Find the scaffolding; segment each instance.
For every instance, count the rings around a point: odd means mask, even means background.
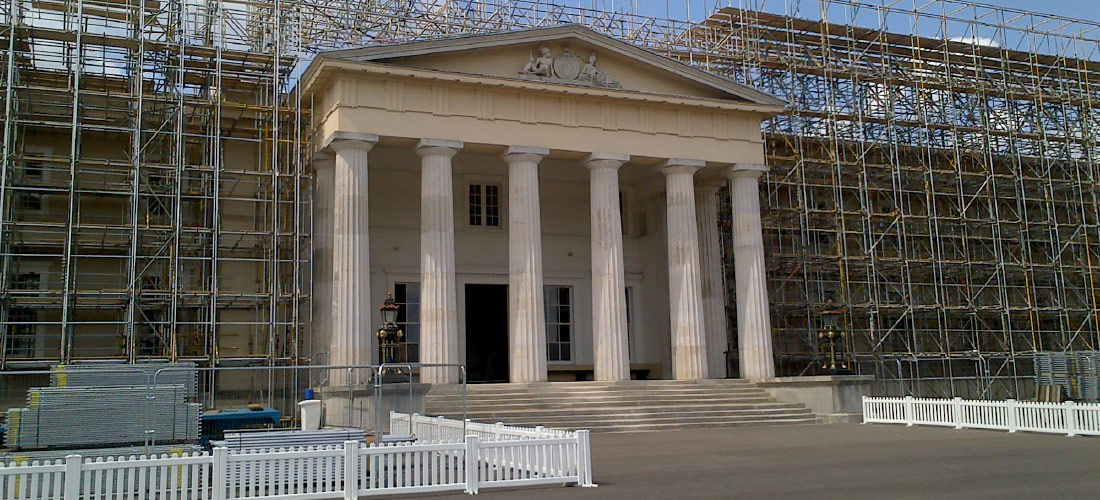
[[[192,2],[169,0],[3,0],[0,15],[3,72],[3,161],[0,185],[0,292],[4,366],[87,360],[189,359],[216,363],[238,359],[263,364],[297,359],[308,307],[309,177],[301,166],[300,105],[289,84],[300,50],[295,36],[285,36],[286,25],[297,25],[296,11],[271,3],[244,1]]]
[[[319,50],[575,23],[771,92],[789,102],[787,112],[763,124],[769,166],[763,200],[774,333],[781,373],[812,374],[819,366],[817,334],[822,310],[843,311],[847,349],[860,373],[876,373],[888,392],[976,397],[1028,395],[1032,352],[1098,348],[1096,277],[1100,246],[1095,97],[1100,79],[1100,24],[956,0],[862,2],[858,0],[745,0],[693,22],[527,0],[295,0],[281,1],[189,0],[0,0],[0,39],[4,66],[3,177],[0,187],[3,257],[0,293],[6,362],[35,358],[182,358],[213,362],[240,358],[270,363],[309,358],[310,242],[311,179],[306,160],[309,106],[294,95],[296,78]],[[219,353],[218,345],[233,345],[241,352]],[[218,340],[243,335],[248,342]]]

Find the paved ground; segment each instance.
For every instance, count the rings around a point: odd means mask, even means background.
[[[496,498],[549,499],[715,499],[738,498],[782,499],[1015,498],[1040,499],[1091,499],[1100,497],[1100,438],[916,427],[845,424],[809,426],[787,426],[678,431],[663,433],[600,434],[592,435],[594,473],[598,488],[552,488],[504,491],[483,490],[476,498],[488,500]]]

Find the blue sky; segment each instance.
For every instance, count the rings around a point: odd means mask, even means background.
[[[1015,13],[992,14],[985,8],[960,9],[952,16],[965,21],[979,15],[985,21],[995,23],[1009,21],[1014,30],[996,30],[989,26],[981,26],[966,22],[950,22],[944,27],[935,16],[921,17],[916,29],[924,36],[988,40],[1010,49],[1056,54],[1100,60],[1100,13],[1100,0],[983,0],[985,5],[1056,15],[1086,21],[1087,24],[1066,23],[1057,37],[1030,37],[1017,30],[1037,22],[1042,23],[1044,29],[1055,30],[1058,23]],[[627,12],[632,4],[637,6],[639,14],[687,20],[688,5],[691,13],[690,19],[696,21],[703,19],[717,6],[764,6],[763,10],[784,15],[791,4],[800,5],[802,10],[794,15],[815,20],[820,18],[816,0],[548,0],[561,4]],[[931,0],[862,0],[863,5],[872,6],[893,3],[898,13],[885,19],[887,31],[909,34],[913,29],[911,16],[902,13],[915,5],[923,5],[926,13],[938,12],[944,5]],[[877,11],[870,8],[851,10],[838,5],[832,5],[828,17],[831,22],[843,24],[848,18],[855,18],[854,25],[877,28],[880,22]],[[1079,44],[1071,37],[1083,31],[1089,32],[1084,36],[1090,43]],[[960,0],[947,0],[959,6]]]
[[[1100,23],[1100,1],[1094,0],[987,0],[981,3],[999,6],[1071,17]],[[716,0],[669,0],[668,4],[673,18],[684,19],[686,2],[690,1],[693,19],[702,18],[706,9],[713,9]],[[636,0],[641,14],[665,17],[666,2],[662,0]],[[614,0],[617,11],[628,7],[631,0]],[[739,0],[718,0],[718,5],[724,6],[728,4],[738,6]],[[611,8],[611,0],[595,0],[600,7]],[[911,1],[903,1],[896,4],[902,8],[913,6]],[[576,2],[587,7],[593,0],[583,0]],[[769,0],[769,4],[784,4],[783,0]],[[879,0],[866,0],[867,4],[879,4]],[[576,0],[565,3],[575,4]],[[923,0],[916,3],[924,3]]]

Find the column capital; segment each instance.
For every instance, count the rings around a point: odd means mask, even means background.
[[[334,167],[335,159],[335,154],[325,151],[320,151],[313,154],[311,158],[311,162],[315,170],[319,170],[323,168],[330,168]]]
[[[369,151],[379,140],[379,136],[374,134],[345,131],[337,131],[330,135],[325,141],[323,149],[331,149],[338,152],[342,149],[359,148]]]
[[[593,152],[586,156],[582,162],[587,169],[591,170],[595,169],[608,168],[617,169],[630,160],[630,156],[624,154],[600,152]]]
[[[666,175],[678,173],[684,173],[693,174],[697,171],[705,166],[705,162],[701,160],[697,160],[680,158],[670,158],[661,163],[658,167],[659,171]]]
[[[464,143],[460,141],[430,138],[424,138],[419,141],[416,147],[417,154],[421,156],[442,156],[453,157],[464,147]]]
[[[748,177],[755,178],[759,178],[761,174],[765,173],[769,170],[768,166],[763,164],[747,163],[739,163],[726,167],[722,170],[723,174],[729,179],[742,178]]]
[[[514,162],[538,162],[545,157],[549,155],[550,150],[546,148],[523,146],[509,146],[502,155],[503,160],[510,164]]]

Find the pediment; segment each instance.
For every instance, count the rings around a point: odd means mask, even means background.
[[[545,83],[629,91],[676,96],[728,100],[768,106],[783,106],[782,101],[757,89],[734,82],[577,25],[565,25],[554,27],[511,32],[337,50],[323,53],[323,57],[338,60],[375,63],[426,70],[481,76],[534,81]]]

